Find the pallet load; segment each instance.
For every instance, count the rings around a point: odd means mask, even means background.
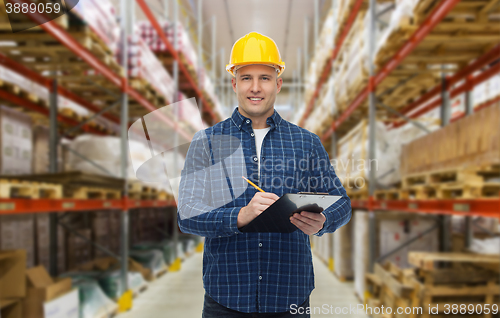
[[[367,120],[363,119],[360,123],[347,134],[338,141],[338,156],[333,162],[334,169],[338,177],[342,182],[347,192],[348,196],[352,199],[362,199],[368,197],[368,180],[370,167],[368,157],[368,149],[369,145],[368,138],[369,127]],[[379,185],[391,184],[395,182],[394,174],[395,169],[398,165],[397,158],[394,154],[397,150],[396,145],[392,144],[384,124],[380,122],[376,122],[376,139],[375,162],[376,180]]]
[[[33,151],[32,146],[32,134],[31,121],[30,117],[23,113],[4,106],[0,106],[0,145],[2,149],[0,159],[0,174],[5,175],[29,174],[32,170],[32,155]]]
[[[449,125],[437,131],[420,138],[404,146],[401,156],[401,172],[403,188],[409,198],[423,199],[434,198],[465,198],[498,197],[500,192],[500,181],[497,177],[500,173],[500,138],[498,128],[500,124],[500,104],[489,107]]]
[[[314,49],[314,55],[311,61],[305,82],[305,94],[304,99],[308,105],[313,95],[317,85],[317,83],[330,57],[331,57],[334,46],[333,40],[337,30],[334,23],[334,13],[335,9],[333,6],[329,11],[323,23],[319,38]]]
[[[198,61],[196,53],[186,30],[179,21],[175,27],[173,22],[167,21],[159,22],[160,26],[173,48],[174,46],[174,34],[177,33],[177,47],[182,60],[186,62],[186,66],[194,72],[193,75],[196,75],[195,71],[197,71],[198,65]],[[138,24],[141,36],[154,53],[168,52],[168,49],[165,44],[159,36],[156,30],[149,21],[143,21]],[[196,80],[196,76],[192,77]]]
[[[367,284],[372,287],[373,293],[367,300],[367,306],[372,308],[384,306],[386,315],[372,315],[372,317],[398,317],[409,318],[444,317],[464,315],[474,317],[496,317],[499,311],[500,295],[500,288],[498,274],[498,267],[500,260],[497,255],[489,255],[454,253],[433,253],[409,252],[408,261],[417,268],[403,269],[387,261],[384,265],[376,264],[374,274],[366,274]],[[396,316],[397,307],[411,310]],[[438,262],[444,265],[438,268]],[[390,308],[393,314],[387,314]]]
[[[137,31],[129,40],[128,49],[128,73],[130,80],[130,85],[135,89],[142,93],[144,97],[152,101],[155,106],[159,108],[167,105],[173,102],[174,88],[173,79],[152,51],[146,42],[141,37]]]

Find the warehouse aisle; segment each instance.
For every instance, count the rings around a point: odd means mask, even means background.
[[[144,317],[153,318],[178,317],[189,318],[201,318],[204,291],[201,278],[202,268],[202,253],[196,253],[182,262],[182,269],[178,272],[168,273],[157,281],[149,285],[148,290],[135,299],[133,309],[129,312],[120,315],[116,318],[140,318]],[[313,256],[316,279],[316,287],[311,296],[311,309],[318,306],[316,313],[310,316],[325,318],[337,317],[340,315],[330,314],[331,308],[342,308],[356,306],[359,302],[355,296],[352,282],[343,283],[338,280],[318,258]],[[357,315],[345,314],[341,317],[358,318],[364,318],[366,315]],[[325,304],[328,308],[327,312],[324,311]],[[323,310],[320,314],[320,308]]]
[[[315,288],[312,293],[310,301],[311,311],[311,317],[326,318],[342,317],[349,318],[364,318],[369,316],[363,314],[351,314],[350,309],[354,308],[360,303],[355,294],[353,282],[340,282],[334,274],[330,272],[327,266],[317,257],[313,255],[313,263],[315,275]],[[314,314],[314,309],[316,309],[316,314]],[[338,310],[336,315],[335,310]],[[342,309],[345,312],[342,314]]]
[[[177,272],[169,272],[156,281],[150,284],[147,290],[134,300],[133,309],[129,312],[117,316],[117,318],[162,318],[171,317],[194,318],[201,318],[203,305],[204,291],[202,281],[202,253],[195,253],[184,260],[181,270]]]

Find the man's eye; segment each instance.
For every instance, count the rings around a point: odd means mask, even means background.
[[[269,78],[265,77],[264,76],[263,80],[269,80]]]
[[[250,78],[246,77],[244,78],[242,78],[242,80],[246,80]]]

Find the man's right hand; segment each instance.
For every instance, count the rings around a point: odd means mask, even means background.
[[[248,224],[277,200],[280,198],[274,193],[269,193],[257,192],[247,206],[240,209],[237,220],[237,227],[240,228]]]

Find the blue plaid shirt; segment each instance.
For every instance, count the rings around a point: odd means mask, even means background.
[[[192,172],[200,169],[193,162],[207,166],[211,160],[212,149],[195,149],[203,146],[192,143],[187,154],[180,185],[178,223],[182,232],[206,237],[203,258],[203,281],[206,292],[221,305],[244,313],[257,312],[288,312],[292,304],[302,304],[314,288],[314,276],[309,236],[298,230],[292,233],[241,233],[237,227],[237,217],[240,210],[250,202],[257,190],[246,183],[242,194],[221,207],[208,207],[204,202],[211,191],[221,187],[220,182],[214,185],[212,179]],[[341,195],[341,199],[323,212],[326,218],[323,229],[314,235],[321,236],[325,233],[331,233],[349,222],[351,215],[350,200],[335,173],[328,156],[318,136],[283,119],[276,111],[266,121],[271,128],[262,142],[260,178],[257,169],[257,154],[251,119],[242,116],[236,108],[231,117],[204,131],[206,138],[212,139],[216,136],[224,135],[236,137],[241,144],[248,177],[265,191],[274,193],[280,197],[286,193],[311,192],[327,192],[332,195]],[[199,132],[192,140],[197,140],[204,132]]]

